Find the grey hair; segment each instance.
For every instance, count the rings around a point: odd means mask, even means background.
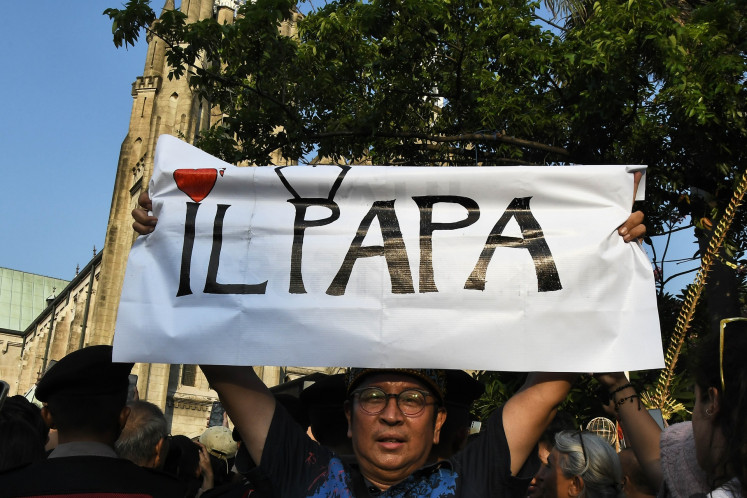
[[[119,438],[115,443],[115,449],[120,458],[124,458],[140,466],[145,466],[155,454],[155,448],[159,441],[168,435],[167,423],[163,413],[157,406],[146,401],[137,400],[127,405],[131,410],[128,420]]]
[[[583,480],[584,486],[579,498],[618,498],[623,496],[622,490],[623,474],[619,459],[610,444],[591,432],[563,431],[556,434],[555,439],[555,447],[560,454],[558,465],[566,477],[580,476]],[[579,439],[583,437],[583,448]],[[583,457],[585,448],[586,459]]]

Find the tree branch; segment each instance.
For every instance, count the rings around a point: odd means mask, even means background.
[[[677,273],[672,275],[668,277],[664,280],[662,282],[662,287],[668,282],[672,280],[677,277],[690,273],[698,271],[701,267],[697,267],[692,269]]]
[[[569,31],[565,28],[552,22],[549,20],[543,18],[535,13],[533,17],[562,32],[566,32]]]
[[[657,235],[660,235],[670,234],[685,230],[692,229],[694,225],[692,223],[688,225],[675,228],[670,228],[665,232]]]
[[[309,134],[308,138],[316,140],[337,137],[367,137],[416,139],[440,143],[451,142],[495,142],[549,152],[565,157],[570,155],[567,149],[509,136],[501,133],[486,134],[482,133],[473,133],[454,135],[434,135],[425,133],[400,131],[396,132],[360,130],[338,130]]]

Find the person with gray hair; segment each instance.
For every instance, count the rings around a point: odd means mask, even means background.
[[[555,446],[548,457],[548,460],[537,475],[538,485],[542,498],[563,498],[567,497],[590,498],[621,498],[623,477],[620,462],[613,448],[605,441],[591,432],[575,431],[562,431],[555,435]]]
[[[158,406],[146,401],[139,400],[129,403],[130,415],[124,428],[119,438],[115,443],[115,449],[118,455],[142,467],[157,469],[162,469],[168,450],[168,434],[167,423],[163,413]]]

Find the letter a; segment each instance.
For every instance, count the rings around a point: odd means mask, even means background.
[[[534,263],[539,293],[563,289],[552,254],[545,240],[542,228],[532,214],[529,205],[530,197],[523,198],[514,198],[504,213],[494,226],[487,240],[483,250],[472,273],[466,282],[464,288],[467,289],[484,290],[487,268],[497,247],[504,247],[524,249],[528,250]],[[515,218],[522,232],[522,238],[508,237],[501,235],[511,218]]]
[[[414,293],[413,283],[406,251],[398,221],[394,209],[394,200],[387,201],[376,201],[367,214],[363,218],[339,271],[333,280],[326,293],[339,296],[344,294],[354,265],[358,258],[384,255],[389,271],[393,293],[398,294]],[[382,233],[384,245],[361,247],[362,243],[374,218],[378,218]]]

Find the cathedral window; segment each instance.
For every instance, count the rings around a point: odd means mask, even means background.
[[[197,366],[193,364],[186,364],[182,366],[181,384],[185,386],[190,386],[194,387],[196,384],[196,380]]]

